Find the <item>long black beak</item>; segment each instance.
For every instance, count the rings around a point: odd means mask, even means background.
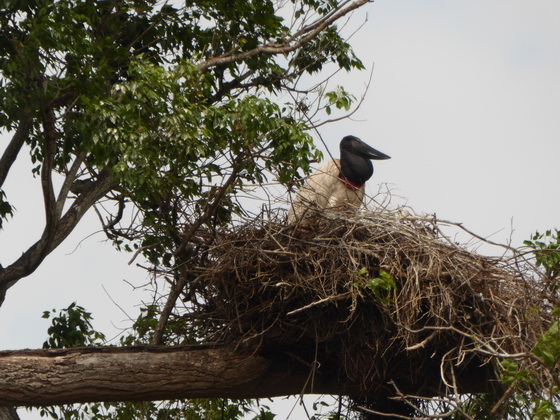
[[[355,145],[355,149],[358,155],[368,159],[377,160],[383,160],[390,159],[390,156],[387,155],[373,148],[365,143],[361,141]]]

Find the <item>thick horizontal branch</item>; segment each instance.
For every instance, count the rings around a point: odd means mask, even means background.
[[[362,386],[339,374],[329,362],[316,364],[316,368],[298,357],[282,351],[262,355],[254,353],[240,353],[227,347],[193,346],[166,347],[162,346],[144,346],[140,347],[94,347],[65,349],[0,351],[0,407],[52,405],[106,401],[149,401],[171,399],[214,398],[250,399],[305,394],[345,395],[375,400],[382,397],[375,390],[387,383],[388,377],[378,377],[379,384],[371,383],[372,395],[364,395]],[[456,379],[461,393],[496,392],[495,385],[489,378],[485,368],[474,364]],[[427,397],[446,394],[437,370],[428,372],[425,384],[410,389],[410,384],[401,384],[400,389]],[[406,360],[402,360],[399,369],[408,366]]]
[[[312,391],[306,387],[309,377],[306,369],[256,355],[241,355],[228,349],[193,346],[195,347],[144,347],[116,348],[112,347],[67,349],[4,351],[0,353],[0,406],[17,406],[48,405],[102,401],[130,401],[212,397],[237,398],[250,398],[280,396]],[[313,392],[336,393],[336,384],[332,381],[321,381],[316,377]]]

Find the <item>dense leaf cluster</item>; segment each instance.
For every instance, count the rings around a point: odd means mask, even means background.
[[[56,199],[63,202],[68,190],[85,197],[102,178],[111,178],[111,188],[96,192],[114,201],[114,206],[106,205],[105,230],[118,245],[132,240],[137,248],[148,249],[151,261],[172,263],[172,249],[180,245],[180,226],[197,221],[226,221],[241,208],[234,197],[244,185],[274,179],[287,184],[309,171],[309,164],[320,157],[309,134],[309,121],[301,104],[322,90],[312,91],[302,85],[305,74],[316,74],[328,64],[347,70],[364,68],[334,24],[333,16],[348,2],[307,0],[278,3],[268,0],[159,2],[152,0],[32,0],[7,2],[0,14],[0,131],[22,133],[14,159],[24,142],[29,148],[35,174],[41,175],[52,237],[61,211],[48,211]],[[132,203],[140,210],[142,226],[119,228],[125,203]],[[0,222],[13,215],[13,208],[1,187],[4,179],[0,176]],[[55,194],[52,177],[62,176],[67,188]],[[334,105],[347,109],[349,95],[343,94]],[[0,163],[0,172],[8,173],[11,165],[8,159]]]
[[[80,347],[102,343],[105,339],[104,334],[93,329],[92,322],[92,315],[83,308],[74,302],[67,308],[61,311],[57,315],[56,310],[48,311],[44,311],[42,318],[49,319],[52,317],[51,325],[48,330],[49,338],[43,343],[43,348],[63,348]]]
[[[7,289],[34,270],[70,234],[85,212],[95,206],[108,237],[120,248],[141,251],[154,266],[165,268],[176,285],[179,270],[196,250],[196,230],[203,225],[214,227],[228,222],[244,211],[237,198],[246,187],[274,180],[289,186],[310,169],[310,163],[321,157],[310,136],[312,109],[325,92],[323,70],[360,69],[364,67],[341,34],[335,22],[367,1],[267,0],[186,0],[180,3],[151,0],[6,0],[0,13],[0,132],[9,140],[0,159],[0,227],[15,214],[12,199],[2,187],[16,160],[28,155],[41,188],[45,226],[38,240],[15,261],[0,266],[0,304]],[[243,404],[219,401],[201,401],[161,408],[155,403],[66,407],[61,411],[45,409],[44,414],[60,418],[98,418],[114,414],[116,418],[131,418],[140,413],[154,417],[184,415],[188,418],[236,418],[249,410]],[[91,327],[91,314],[74,304],[58,314],[45,312],[44,317],[53,319],[45,347],[68,347],[98,344],[105,338]],[[138,341],[151,342],[162,308],[155,307],[139,318],[134,335],[120,343],[125,346]],[[347,110],[353,98],[343,90],[326,97],[329,107]],[[174,324],[170,322],[164,336],[172,342]],[[256,418],[272,418],[268,410],[261,408]]]

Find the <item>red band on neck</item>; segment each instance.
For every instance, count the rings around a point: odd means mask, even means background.
[[[355,190],[361,189],[363,185],[359,185],[347,179],[347,178],[342,175],[340,177],[341,180],[348,189]]]

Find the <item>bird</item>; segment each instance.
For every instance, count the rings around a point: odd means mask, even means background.
[[[374,170],[371,160],[380,160],[391,159],[389,156],[373,148],[354,135],[347,135],[340,141],[340,159],[331,159],[324,164],[311,176],[297,193],[288,213],[287,224],[293,224],[304,219],[310,209],[357,209],[362,205],[365,192],[365,183],[372,177]]]

